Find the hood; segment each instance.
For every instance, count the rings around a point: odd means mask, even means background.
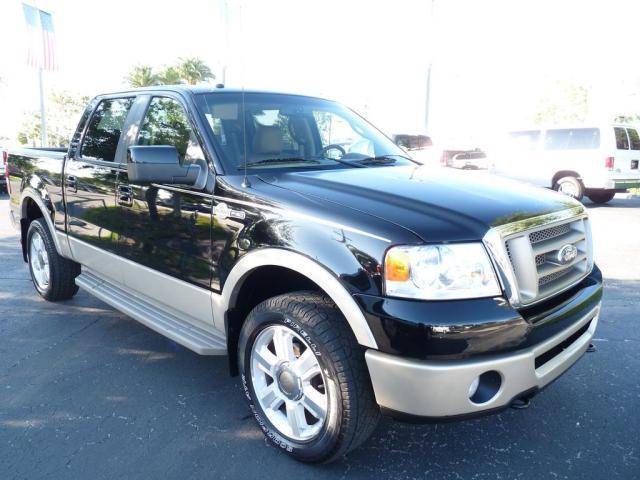
[[[260,175],[265,182],[308,196],[322,199],[362,213],[374,216],[399,225],[411,231],[426,242],[469,241],[480,240],[491,227],[562,210],[580,205],[575,200],[552,191],[497,177],[484,172],[472,171],[460,171],[438,167],[403,167],[399,166],[344,169],[321,171],[289,172],[272,176]]]

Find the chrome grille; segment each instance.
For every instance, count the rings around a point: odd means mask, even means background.
[[[566,234],[570,228],[570,224],[565,224],[530,233],[529,237],[532,244],[541,242],[542,241],[562,235]]]
[[[593,258],[589,222],[582,207],[575,207],[566,211],[534,218],[497,227],[485,236],[485,242],[493,256],[499,270],[510,301],[515,306],[525,306],[552,296],[573,286],[588,274],[593,265]],[[577,251],[576,257],[564,263],[559,257],[559,251],[569,244],[574,246]]]

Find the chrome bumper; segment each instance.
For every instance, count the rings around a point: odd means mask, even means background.
[[[380,406],[396,412],[415,416],[437,418],[469,415],[508,406],[515,399],[527,392],[542,388],[557,378],[580,358],[588,347],[596,329],[601,303],[567,329],[531,348],[507,354],[490,356],[477,359],[454,361],[421,361],[402,358],[373,350],[368,350],[365,355],[377,402]],[[490,375],[501,378],[490,398],[473,401],[469,398],[469,389],[474,380],[486,372],[498,372]],[[561,345],[588,324],[588,328],[568,345]],[[560,346],[564,347],[555,356],[551,356],[553,348]],[[536,369],[536,358],[539,364]]]

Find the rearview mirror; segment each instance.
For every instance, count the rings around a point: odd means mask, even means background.
[[[132,146],[128,148],[127,162],[128,182],[142,184],[156,183],[167,184],[175,184],[189,186],[193,186],[197,183],[201,173],[201,166],[194,164],[180,165],[178,151],[174,146],[143,146]]]

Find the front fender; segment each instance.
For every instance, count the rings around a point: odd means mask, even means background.
[[[218,329],[224,331],[224,317],[227,310],[233,307],[243,282],[251,272],[260,267],[267,266],[275,266],[293,269],[308,278],[320,287],[335,303],[347,320],[358,342],[365,347],[377,349],[377,344],[362,311],[350,293],[335,275],[317,262],[302,254],[278,248],[261,248],[250,252],[241,257],[229,274],[220,295],[215,295],[213,299],[214,317]]]

